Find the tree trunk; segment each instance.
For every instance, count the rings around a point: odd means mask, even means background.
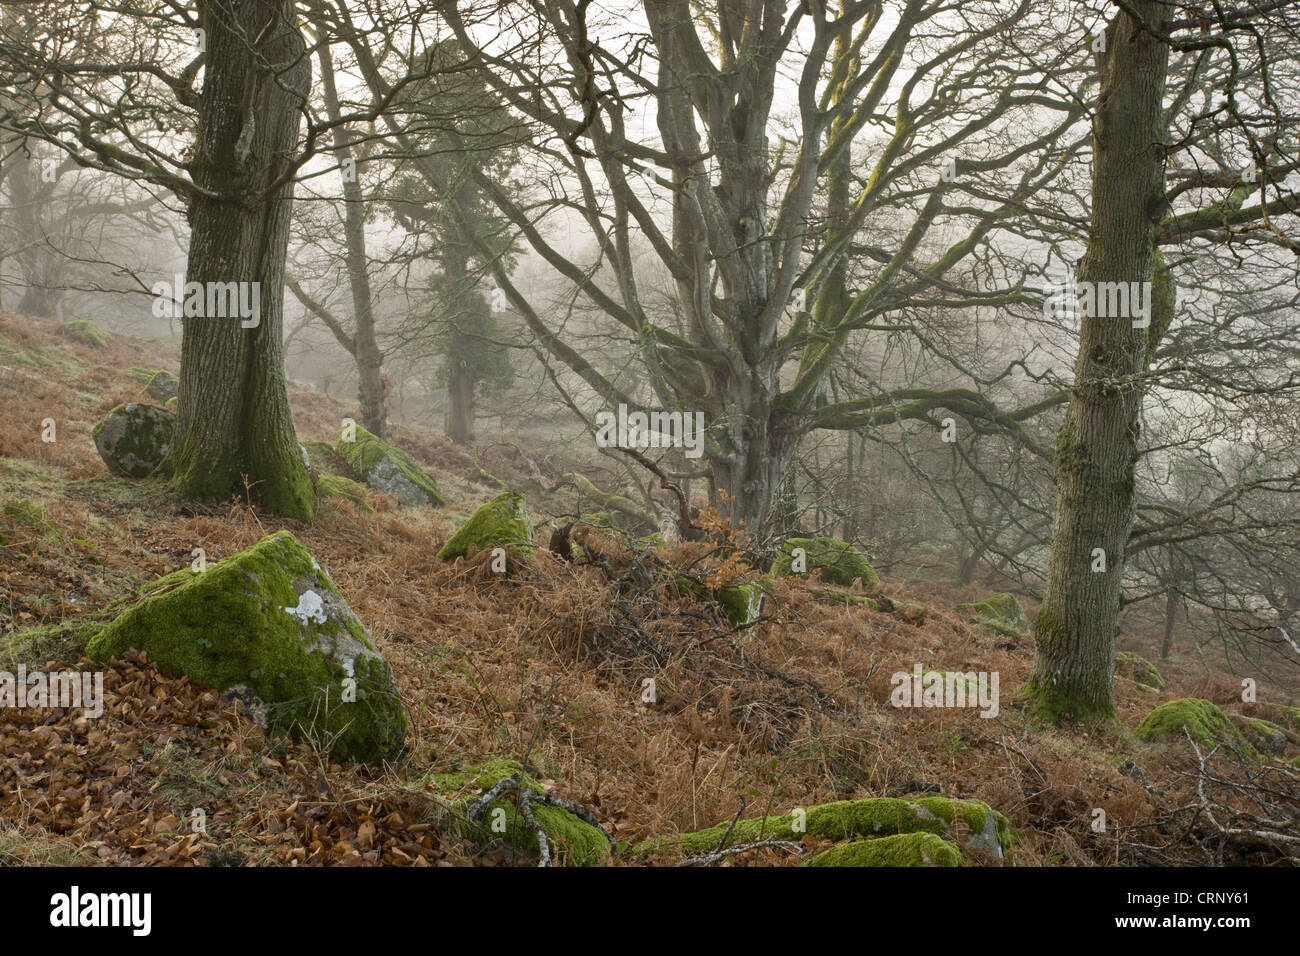
[[[233,8],[209,1],[197,4],[207,49],[194,168],[195,185],[220,197],[195,196],[188,211],[191,233],[186,283],[260,283],[257,321],[207,315],[184,318],[177,433],[165,466],[183,498],[218,501],[247,492],[270,510],[288,517],[311,520],[316,497],[296,439],[284,376],[282,331],[284,271],[293,193],[289,164],[296,146],[301,106],[310,84],[310,62],[306,59],[293,4],[284,0],[247,0]],[[256,52],[248,47],[259,36]]]
[[[457,444],[470,444],[473,440],[473,413],[475,380],[467,362],[460,360],[453,367],[449,376],[449,403],[446,421],[446,429],[448,437]]]
[[[353,164],[355,157],[344,126],[336,125],[333,130],[334,152],[345,172],[343,176],[345,245],[345,259],[353,305],[354,320],[353,355],[359,374],[358,396],[363,426],[377,437],[385,438],[387,414],[385,385],[382,375],[383,356],[377,342],[372,296],[368,273],[368,260],[365,232],[365,206],[363,192]],[[341,114],[329,45],[322,43],[318,50],[326,110],[331,121],[338,122]],[[327,26],[318,19],[317,28],[321,35],[326,35]]]
[[[1166,605],[1165,626],[1161,654],[1161,660],[1168,660],[1172,650],[1176,615],[1178,604],[1178,595],[1172,588],[1167,592]]]
[[[1070,402],[1057,439],[1055,462],[1056,501],[1045,600],[1035,625],[1037,649],[1033,672],[1024,690],[1038,718],[1053,722],[1069,717],[1088,720],[1113,717],[1113,674],[1121,584],[1127,544],[1134,516],[1134,472],[1138,451],[1139,417],[1149,342],[1157,337],[1158,309],[1152,302],[1151,329],[1133,328],[1132,317],[1083,315]],[[1105,31],[1105,49],[1098,57],[1101,80],[1093,132],[1094,162],[1091,223],[1086,253],[1079,269],[1080,289],[1087,283],[1151,281],[1153,276],[1154,232],[1163,177],[1162,103],[1169,46],[1142,29],[1122,11]],[[1160,0],[1133,0],[1133,9],[1154,27],[1162,24]]]

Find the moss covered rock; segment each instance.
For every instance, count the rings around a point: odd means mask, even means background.
[[[534,545],[533,528],[527,509],[524,495],[508,491],[500,494],[479,508],[438,551],[437,556],[444,561],[451,561],[458,557],[470,557],[480,552],[498,547],[511,547],[528,556],[533,553]]]
[[[68,334],[75,340],[95,348],[105,348],[112,341],[112,335],[88,320],[80,319],[72,322],[67,325]]]
[[[319,477],[317,484],[317,489],[319,497],[329,500],[339,501],[344,500],[366,513],[372,513],[373,509],[366,501],[364,495],[364,487],[358,483],[347,478],[331,474],[324,474]]]
[[[973,622],[987,626],[1001,633],[1018,636],[1026,631],[1028,624],[1025,612],[1013,594],[1002,592],[978,602],[954,605],[954,610]]]
[[[775,575],[780,576],[798,572],[794,571],[794,553],[796,549],[803,549],[807,572],[817,572],[823,582],[844,587],[852,586],[855,581],[861,581],[863,588],[870,588],[879,583],[879,578],[864,554],[845,541],[828,537],[790,538],[784,542],[772,570]]]
[[[472,821],[465,818],[464,811],[467,806],[503,779],[519,776],[523,785],[537,791],[543,790],[540,784],[525,772],[517,760],[497,758],[469,771],[428,775],[423,782],[450,801],[456,811],[456,826],[466,836],[481,842],[503,841],[509,845],[528,852],[539,852],[537,835],[528,827],[511,794],[504,794],[490,803],[484,812]],[[563,808],[534,803],[533,815],[547,837],[553,859],[569,866],[600,866],[610,861],[610,844],[604,833]]]
[[[199,572],[185,570],[169,576],[150,595],[116,617],[90,640],[86,654],[97,661],[119,656],[132,647],[145,651],[156,665],[244,700],[270,731],[310,739],[336,759],[374,763],[397,757],[404,749],[408,720],[390,668],[328,575],[288,531],[281,531]]]
[[[317,441],[305,441],[300,443],[307,461],[309,470],[318,475],[336,474],[333,462],[335,451],[334,447],[325,442]]]
[[[1264,754],[1282,755],[1285,751],[1289,740],[1286,730],[1266,720],[1232,714],[1230,718],[1246,740],[1257,751]]]
[[[170,400],[179,396],[179,379],[173,373],[163,370],[154,373],[148,381],[145,387],[146,395],[164,404]]]
[[[163,460],[171,443],[176,419],[175,413],[159,406],[140,403],[126,403],[111,410],[105,418],[94,426],[91,433],[98,452],[112,474],[125,477],[144,478],[151,474]]]
[[[727,621],[737,628],[754,623],[761,615],[766,588],[759,582],[741,581],[713,591],[683,575],[676,577],[676,585],[680,594],[692,596],[701,601],[718,605]]]
[[[1140,689],[1150,692],[1157,693],[1164,689],[1164,682],[1160,673],[1150,661],[1141,656],[1131,652],[1121,651],[1116,654],[1116,673],[1132,680]]]
[[[1212,701],[1196,698],[1182,698],[1158,705],[1143,719],[1135,731],[1136,738],[1145,742],[1186,741],[1184,729],[1204,752],[1210,750],[1226,748],[1239,752],[1249,760],[1256,761],[1258,756],[1253,747],[1246,741],[1230,719]]]
[[[432,478],[424,472],[410,456],[403,451],[383,441],[361,426],[345,426],[336,449],[358,477],[368,485],[393,496],[408,505],[443,504],[444,499]],[[355,436],[349,434],[355,427]]]
[[[893,798],[875,798],[827,803],[809,808],[801,815],[795,812],[782,816],[754,818],[737,822],[728,841],[733,843],[772,838],[797,840],[806,835],[838,842],[854,838],[881,837],[907,833],[928,833],[943,837],[957,836],[953,829],[960,823],[962,846],[988,849],[995,858],[1001,858],[1011,848],[1011,834],[1005,818],[982,802],[935,797],[912,801]],[[676,849],[690,857],[716,850],[731,824],[727,821],[705,830],[653,839],[638,845],[634,851],[638,856]]]
[[[838,845],[809,859],[802,865],[816,867],[923,867],[927,866],[958,867],[966,865],[961,853],[955,844],[932,833],[917,832],[866,840],[852,841]]]

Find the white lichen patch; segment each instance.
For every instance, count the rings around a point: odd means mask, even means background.
[[[299,604],[295,607],[286,607],[282,609],[305,625],[312,622],[325,623],[327,619],[324,602],[319,594],[312,590],[308,589],[299,596]]]

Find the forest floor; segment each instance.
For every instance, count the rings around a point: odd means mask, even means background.
[[[1241,678],[1181,637],[1158,694],[1117,677],[1118,725],[1055,729],[1030,722],[1013,696],[1033,664],[1033,641],[968,622],[950,608],[1009,587],[991,579],[963,588],[933,580],[885,581],[870,593],[925,608],[887,611],[826,601],[815,583],[779,578],[756,626],[736,632],[698,603],[637,584],[640,565],[616,537],[589,539],[608,563],[571,564],[541,549],[525,573],[490,574],[486,557],[443,564],[434,555],[463,519],[497,491],[480,469],[527,493],[541,544],[566,511],[578,511],[577,493],[542,493],[526,451],[501,444],[464,449],[432,435],[397,428],[391,437],[435,477],[448,500],[445,508],[406,508],[368,491],[374,514],[330,503],[311,526],[275,518],[241,501],[204,509],[176,502],[163,483],[112,478],[95,452],[90,429],[112,406],[143,398],[129,367],[178,369],[177,353],[117,336],[105,348],[78,341],[64,326],[0,314],[0,639],[23,628],[81,617],[158,576],[188,566],[195,547],[217,561],[285,527],[318,557],[392,666],[412,721],[410,752],[401,764],[378,770],[332,764],[307,744],[268,739],[238,705],[207,688],[159,673],[135,656],[105,667],[106,712],[94,721],[76,711],[0,709],[0,863],[528,865],[537,855],[473,843],[443,827],[422,777],[504,756],[518,759],[559,795],[585,804],[619,842],[694,830],[732,819],[849,798],[943,796],[980,799],[1006,816],[1017,838],[1011,859],[1018,865],[1273,864],[1283,859],[1268,847],[1225,838],[1207,811],[1269,781],[1268,770],[1223,761],[1205,773],[1190,748],[1139,743],[1131,731],[1157,703],[1181,697],[1208,698],[1229,712],[1268,717],[1278,705],[1295,706],[1297,690],[1258,674],[1258,704],[1241,704]],[[1000,712],[986,719],[975,709],[893,708],[889,675],[924,668],[1000,674]],[[341,419],[356,410],[307,388],[290,386],[300,439],[335,441]],[[658,549],[657,566],[684,567],[709,555],[707,541]],[[729,865],[795,865],[801,854],[775,848],[728,859]],[[77,666],[75,648],[53,647],[27,667]],[[1157,635],[1124,633],[1120,648],[1158,657]],[[642,702],[642,680],[655,676],[658,702]],[[56,422],[56,442],[40,440],[45,419]],[[206,817],[206,833],[192,832],[196,808]],[[1293,739],[1279,759],[1293,762],[1300,750]],[[1098,809],[1105,810],[1105,832],[1094,829]],[[650,862],[678,863],[670,852]]]

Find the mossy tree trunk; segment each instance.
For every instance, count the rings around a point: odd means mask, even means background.
[[[1069,717],[1086,720],[1113,717],[1113,673],[1122,577],[1135,506],[1135,466],[1139,451],[1139,419],[1149,347],[1168,324],[1172,311],[1170,283],[1154,282],[1151,329],[1134,328],[1132,317],[1082,316],[1074,385],[1065,418],[1057,436],[1055,463],[1056,500],[1045,600],[1035,626],[1037,649],[1032,675],[1024,690],[1038,717],[1053,722]],[[1105,31],[1105,49],[1098,54],[1100,83],[1093,130],[1094,161],[1091,220],[1087,248],[1078,273],[1080,283],[1151,281],[1156,267],[1154,240],[1163,180],[1163,100],[1169,47],[1120,11]],[[1132,9],[1153,27],[1161,24],[1164,7],[1159,0],[1133,0]],[[1098,549],[1104,552],[1105,571],[1100,568]]]
[[[248,328],[238,317],[196,317],[184,318],[177,435],[165,465],[182,497],[194,500],[222,500],[249,487],[254,498],[277,514],[310,521],[315,511],[315,495],[297,443],[283,369],[282,312],[285,264],[293,191],[291,160],[295,157],[301,106],[309,89],[311,71],[297,27],[294,5],[283,0],[246,0],[234,7],[207,1],[197,4],[201,24],[206,33],[206,56],[193,175],[199,191],[191,200],[188,213],[191,230],[186,282],[260,283],[257,325]]]

